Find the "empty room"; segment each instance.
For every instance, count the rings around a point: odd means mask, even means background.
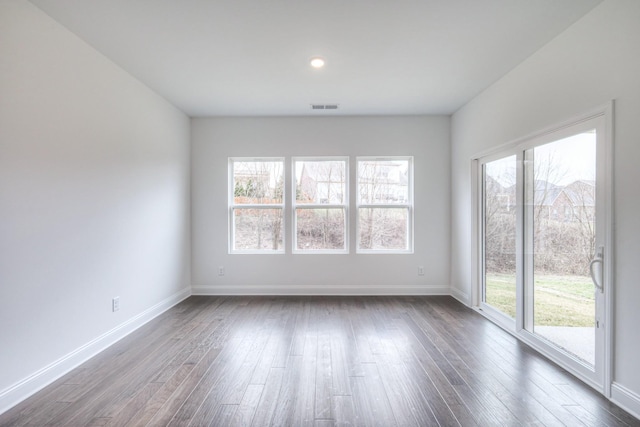
[[[515,426],[640,426],[640,167],[640,0],[375,0],[371,1],[141,0],[0,0],[0,426]]]

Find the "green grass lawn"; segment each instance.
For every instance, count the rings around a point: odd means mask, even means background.
[[[589,277],[583,276],[569,276],[537,275],[535,281],[534,304],[534,324],[538,326],[556,326],[593,327],[595,306],[594,297],[594,286]],[[515,290],[515,276],[506,274],[487,274],[486,302],[496,308],[515,318],[516,297]]]

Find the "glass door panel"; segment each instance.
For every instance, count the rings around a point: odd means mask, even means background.
[[[483,251],[484,255],[483,264],[483,302],[498,310],[509,317],[515,319],[516,315],[516,187],[517,161],[516,156],[512,155],[483,164]]]
[[[595,129],[526,150],[525,157],[529,168],[525,178],[526,205],[525,216],[526,256],[525,261],[527,265],[525,282],[528,287],[529,331],[576,357],[592,367],[595,363],[596,316],[595,289],[590,276],[590,262],[594,259],[596,243],[596,133]]]

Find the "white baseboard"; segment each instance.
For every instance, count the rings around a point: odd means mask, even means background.
[[[388,295],[450,295],[452,290],[448,287],[431,287],[415,285],[383,286],[361,285],[363,286],[347,285],[333,285],[299,286],[282,285],[274,286],[240,285],[229,285],[223,286],[216,285],[212,286],[192,286],[192,295],[286,295],[317,296],[321,295],[326,296],[365,296]]]
[[[457,300],[463,304],[469,307],[471,305],[470,302],[470,298],[468,294],[463,292],[460,290],[453,287],[451,287],[450,290],[450,295]]]
[[[611,400],[616,404],[640,420],[640,395],[615,382],[611,386]]]
[[[148,309],[89,342],[4,390],[0,391],[0,414],[1,414],[53,382],[89,359],[128,335],[148,322],[185,299],[191,295],[191,288],[185,288]]]

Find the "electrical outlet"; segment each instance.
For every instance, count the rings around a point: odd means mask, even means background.
[[[220,276],[224,276],[225,272],[224,270],[224,266],[219,266],[218,269],[218,275]]]
[[[419,276],[423,276],[425,275],[425,271],[423,266],[419,266],[418,269],[418,274]]]
[[[120,298],[119,296],[112,298],[112,311],[114,312],[119,311],[120,307]]]

